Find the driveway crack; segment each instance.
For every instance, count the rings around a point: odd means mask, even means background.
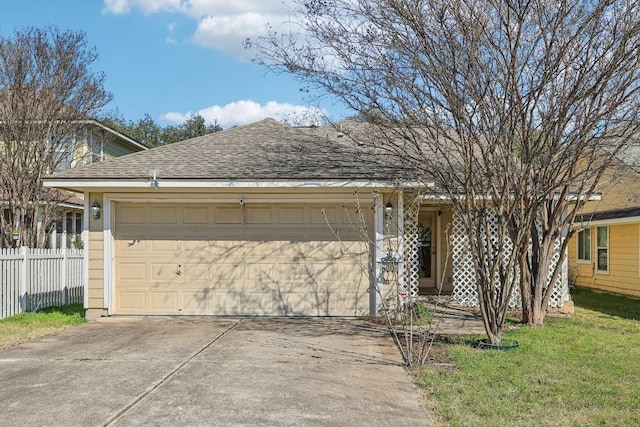
[[[166,382],[178,372],[192,360],[215,343],[228,332],[237,326],[241,319],[230,326],[202,347],[187,358],[154,384],[130,402],[123,408],[107,420],[103,425],[105,427],[111,425],[147,396]]]

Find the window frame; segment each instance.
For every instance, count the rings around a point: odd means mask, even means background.
[[[54,172],[59,172],[73,168],[76,164],[76,141],[75,132],[71,132],[73,134],[62,136],[55,147],[55,162]]]
[[[100,137],[90,130],[87,130],[87,138],[88,144],[90,151],[90,164],[98,163],[105,160],[104,153],[104,141]]]
[[[608,274],[610,269],[609,244],[609,225],[596,227],[596,250],[595,271],[602,274]],[[600,269],[600,251],[602,250],[606,251],[606,269]],[[606,241],[604,246],[600,245],[599,232],[600,228],[606,230]]]
[[[586,228],[577,232],[576,240],[577,238],[576,249],[576,258],[578,263],[591,263],[592,259],[592,251],[591,228]],[[584,246],[585,240],[585,236],[588,241],[588,246]],[[585,258],[585,248],[588,252]],[[581,257],[581,249],[583,249],[582,253],[583,257]],[[582,236],[582,241],[580,240]]]

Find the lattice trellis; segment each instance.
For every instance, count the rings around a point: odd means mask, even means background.
[[[555,308],[561,307],[564,303],[570,299],[568,280],[568,258],[565,256],[561,267],[560,274],[557,280],[549,302],[549,306]],[[554,248],[554,252],[551,263],[551,267],[548,273],[547,279],[547,283],[550,283],[553,273],[553,269],[557,264],[560,258],[561,240],[556,240]]]
[[[420,248],[419,235],[419,221],[420,199],[410,195],[406,195],[404,199],[404,228],[403,232],[404,252],[404,282],[408,288],[410,294],[411,300],[415,300],[418,296],[419,290],[419,272],[420,268],[419,261]]]
[[[471,307],[477,307],[479,303],[476,285],[476,278],[474,266],[468,239],[466,235],[462,221],[458,216],[454,216],[453,222],[452,239],[453,297],[460,305]],[[549,303],[549,307],[561,307],[569,298],[567,261],[566,256]],[[551,280],[552,272],[560,258],[560,241],[557,240],[547,280]],[[515,286],[509,300],[509,307],[521,307],[520,289]],[[492,228],[497,229],[497,217],[492,222]],[[507,250],[511,250],[511,245]]]

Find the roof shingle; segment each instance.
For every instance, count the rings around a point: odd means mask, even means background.
[[[161,179],[244,180],[307,180],[311,179],[330,180],[393,180],[410,178],[411,172],[391,163],[388,158],[359,146],[333,126],[326,126],[314,128],[297,128],[282,124],[272,119],[266,120],[240,127],[222,131],[113,159],[96,164],[79,167],[58,173],[49,177],[58,180],[77,180],[146,179],[150,170],[157,170]],[[349,122],[353,132],[355,127],[367,125]]]

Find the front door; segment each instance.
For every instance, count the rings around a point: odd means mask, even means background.
[[[421,212],[419,216],[419,259],[420,269],[419,273],[420,277],[420,288],[436,288],[436,253],[437,249],[436,245],[437,241],[436,236],[436,212]]]

